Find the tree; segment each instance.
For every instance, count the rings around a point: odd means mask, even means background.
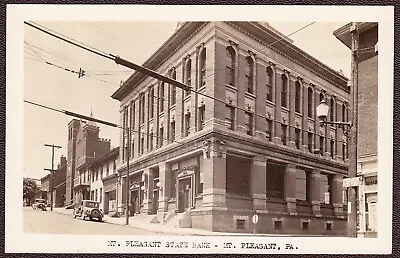
[[[31,178],[23,178],[23,198],[28,200],[30,206],[30,204],[35,197],[36,195],[39,191],[39,189],[35,180]]]

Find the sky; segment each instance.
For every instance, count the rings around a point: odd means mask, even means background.
[[[96,118],[119,124],[119,101],[110,98],[122,81],[128,78],[133,72],[127,68],[119,66],[112,61],[98,56],[66,43],[25,25],[24,30],[24,99],[30,101],[58,109],[62,109],[90,116],[91,111]],[[177,23],[172,21],[164,22],[53,22],[33,21],[52,30],[110,54],[114,54],[138,64],[142,64],[169,37],[174,33]],[[23,109],[24,115],[24,139],[23,176],[39,179],[48,173],[44,168],[51,168],[51,149],[43,144],[61,145],[62,149],[55,149],[55,168],[61,155],[67,155],[67,127],[72,118],[63,114],[24,103]],[[330,23],[317,22],[290,36],[294,44],[337,71],[341,70],[349,79],[350,73],[350,50],[332,35],[334,31],[348,22]],[[283,34],[288,35],[311,22],[287,23],[267,22]],[[110,139],[112,148],[119,145],[119,129],[100,125],[100,137]],[[85,71],[85,76],[78,78],[77,73],[67,72],[64,68],[77,71],[81,68]],[[44,62],[49,62],[54,65],[49,65]]]

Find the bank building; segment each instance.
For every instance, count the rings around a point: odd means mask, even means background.
[[[343,203],[343,178],[347,176],[347,139],[342,130],[329,125],[321,127],[316,114],[316,107],[323,99],[330,106],[329,121],[348,121],[349,99],[348,79],[342,74],[325,65],[294,45],[292,41],[266,23],[256,22],[183,22],[165,43],[146,60],[143,66],[190,86],[192,90],[185,90],[137,72],[133,73],[113,94],[112,98],[120,101],[120,124],[124,126],[120,136],[119,162],[116,170],[121,177],[120,202],[126,203],[125,191],[128,186],[131,214],[151,217],[154,223],[175,223],[181,227],[189,227],[226,232],[253,232],[252,216],[257,213],[259,220],[255,226],[257,233],[286,234],[313,234],[346,235],[347,207]],[[129,179],[126,172],[129,158]]]

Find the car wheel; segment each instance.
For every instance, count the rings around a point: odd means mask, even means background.
[[[98,218],[99,222],[103,222],[102,218]]]

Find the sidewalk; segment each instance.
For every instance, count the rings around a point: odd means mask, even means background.
[[[266,237],[339,237],[341,236],[325,235],[300,235],[278,234],[256,234],[256,235],[249,233],[213,232],[206,230],[194,228],[180,228],[164,225],[160,223],[152,223],[146,222],[134,216],[129,218],[129,225],[126,225],[126,216],[116,218],[105,215],[103,221],[107,223],[124,226],[132,227],[156,233],[161,233],[174,235],[178,235],[205,236],[243,236]],[[54,208],[53,211],[62,214],[72,216],[73,209],[58,208]]]
[[[215,232],[200,229],[192,228],[181,228],[171,227],[164,225],[160,223],[146,223],[142,220],[138,221],[134,216],[129,218],[129,225],[128,226],[149,231],[156,233],[163,233],[177,235],[193,235],[202,236],[221,235],[225,235],[225,233]],[[108,223],[117,225],[126,226],[126,217],[124,216],[119,218],[115,218],[105,215],[103,219],[105,223]],[[68,215],[72,217],[73,209],[58,208],[54,208],[53,211],[61,214]]]

